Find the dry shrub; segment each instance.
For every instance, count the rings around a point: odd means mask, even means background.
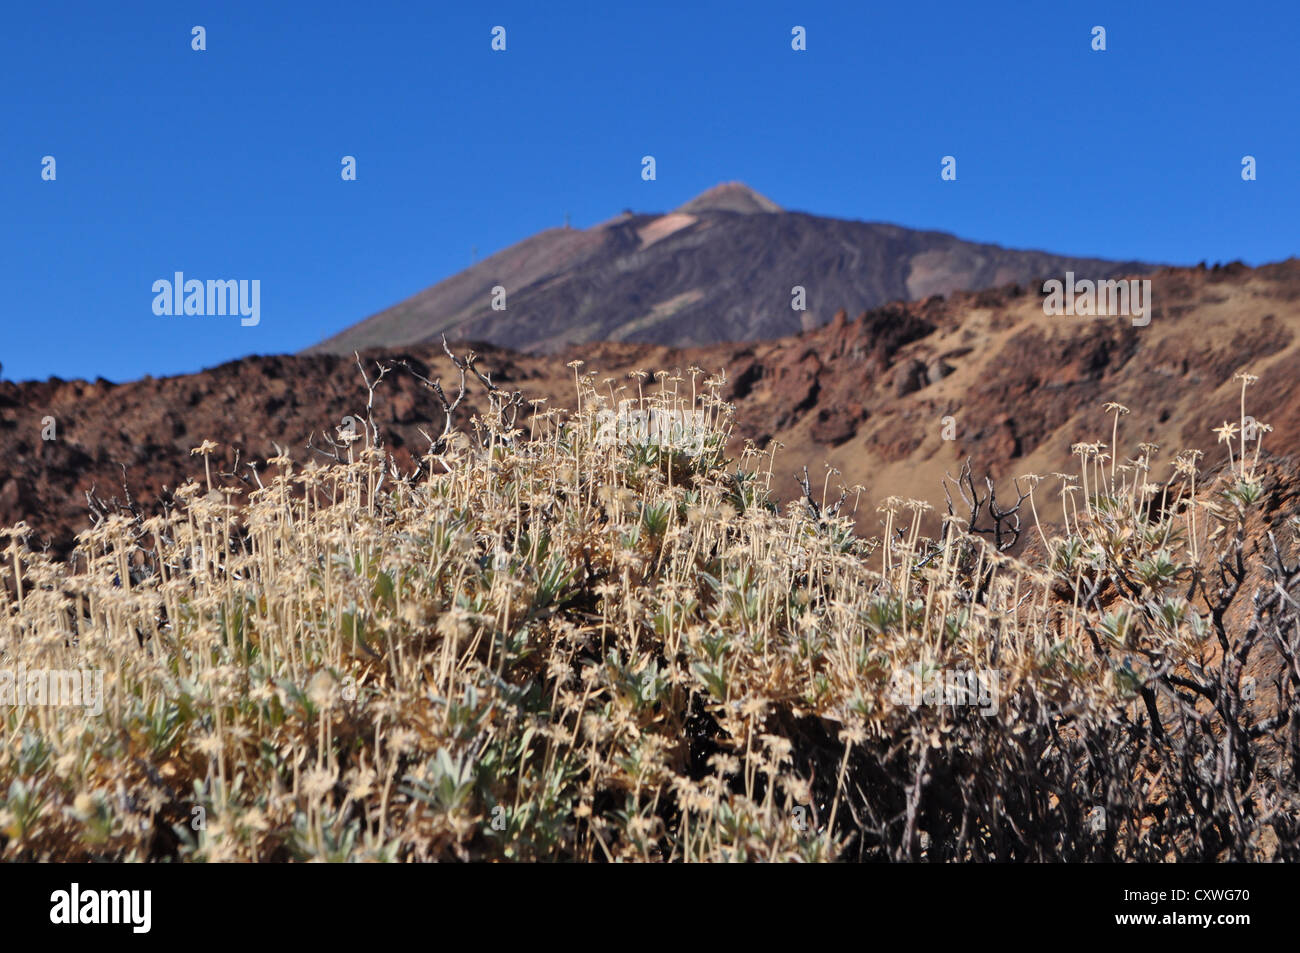
[[[536,413],[517,429],[521,400],[488,385],[492,409],[460,435],[447,423],[415,475],[396,473],[373,428],[342,434],[325,466],[276,457],[243,500],[195,481],[179,489],[174,512],[106,514],[81,537],[76,560],[59,564],[27,547],[22,526],[8,531],[0,603],[0,669],[101,671],[103,713],[72,706],[0,705],[0,855],[8,859],[362,860],[1297,859],[1298,568],[1285,562],[1291,541],[1251,547],[1245,529],[1260,496],[1258,444],[1242,443],[1213,487],[1197,486],[1194,460],[1183,456],[1168,483],[1148,483],[1155,447],[1120,467],[1101,444],[1079,446],[1081,474],[1062,480],[1068,520],[1053,539],[1033,519],[1040,557],[1012,558],[996,523],[1020,520],[975,498],[931,540],[920,535],[922,502],[885,500],[880,538],[862,539],[825,486],[782,511],[770,499],[773,453],[724,458],[731,412],[700,372],[635,381],[632,425],[610,414],[625,394],[576,370],[577,411]],[[1261,657],[1275,660],[1270,683],[1253,684],[1243,674]]]

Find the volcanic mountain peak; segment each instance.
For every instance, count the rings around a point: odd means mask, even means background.
[[[708,211],[722,211],[746,214],[781,212],[782,208],[767,198],[740,182],[726,182],[712,187],[678,208],[678,212],[693,214]]]
[[[840,309],[853,313],[899,301],[1038,280],[1068,272],[1092,280],[1150,272],[1151,267],[1137,262],[1115,262],[1009,249],[966,241],[945,233],[789,212],[739,182],[715,186],[670,213],[629,214],[588,229],[550,229],[521,241],[313,346],[308,353],[350,354],[355,349],[436,343],[443,337],[486,342],[534,353],[550,352],[578,342],[635,341],[681,346],[776,338],[824,323]]]

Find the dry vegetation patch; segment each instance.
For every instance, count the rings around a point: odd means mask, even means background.
[[[0,671],[100,673],[103,706],[0,701],[0,855],[6,859],[363,860],[1296,859],[1300,854],[1297,783],[1297,567],[1286,562],[1291,542],[1249,547],[1245,527],[1262,493],[1256,472],[1261,435],[1225,431],[1231,467],[1208,496],[1187,456],[1166,483],[1151,482],[1155,447],[1122,462],[1114,453],[1122,408],[1110,407],[1102,443],[1080,445],[1077,475],[1025,482],[1018,505],[997,502],[969,471],[959,476],[938,538],[921,535],[922,502],[883,501],[879,536],[857,535],[854,496],[804,477],[805,497],[782,510],[770,500],[776,454],[754,448],[729,461],[731,408],[718,398],[726,382],[703,375],[636,377],[631,417],[618,416],[619,392],[575,365],[576,408],[531,414],[527,433],[515,426],[524,397],[498,389],[471,361],[458,361],[464,383],[484,388],[491,408],[461,434],[450,425],[456,401],[430,380],[448,417],[414,472],[401,472],[372,423],[339,435],[326,462],[271,459],[242,500],[205,474],[176,491],[177,507],[148,520],[126,508],[101,515],[66,562],[31,549],[21,525],[5,532],[0,607]],[[1046,492],[1066,499],[1067,523],[1053,535],[1033,517]],[[1022,532],[1039,536],[1039,558],[1014,559],[1005,552]],[[1243,674],[1262,653],[1275,660],[1269,685]],[[372,392],[396,366],[364,373]]]

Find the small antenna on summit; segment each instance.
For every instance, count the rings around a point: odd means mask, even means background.
[[[566,211],[564,217],[564,228],[569,230],[570,226],[570,217],[569,212]]]

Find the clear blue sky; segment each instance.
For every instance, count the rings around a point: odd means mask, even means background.
[[[191,371],[243,355],[298,350],[467,266],[476,246],[481,257],[565,219],[586,227],[623,210],[668,210],[721,180],[742,180],[789,209],[948,231],[1013,247],[1176,263],[1241,259],[1255,265],[1300,254],[1300,3],[1290,0],[1217,5],[1199,0],[976,2],[400,3],[173,2],[9,4],[0,33],[0,359],[5,377],[132,377]],[[151,284],[179,270],[191,277],[261,279],[261,324],[246,329],[234,318],[155,317]],[[1239,163],[1246,153],[1258,157],[1258,181],[1242,182]],[[940,181],[940,157],[957,156],[958,182]],[[658,181],[641,181],[640,157],[656,156]],[[343,155],[357,156],[358,181],[339,178]],[[792,26],[807,27],[808,51],[790,50]],[[1090,50],[1092,26],[1107,27],[1107,52]],[[494,25],[507,27],[507,52],[489,49]],[[194,24],[207,28],[207,52],[189,48]],[[40,180],[44,155],[57,159],[57,181]]]

